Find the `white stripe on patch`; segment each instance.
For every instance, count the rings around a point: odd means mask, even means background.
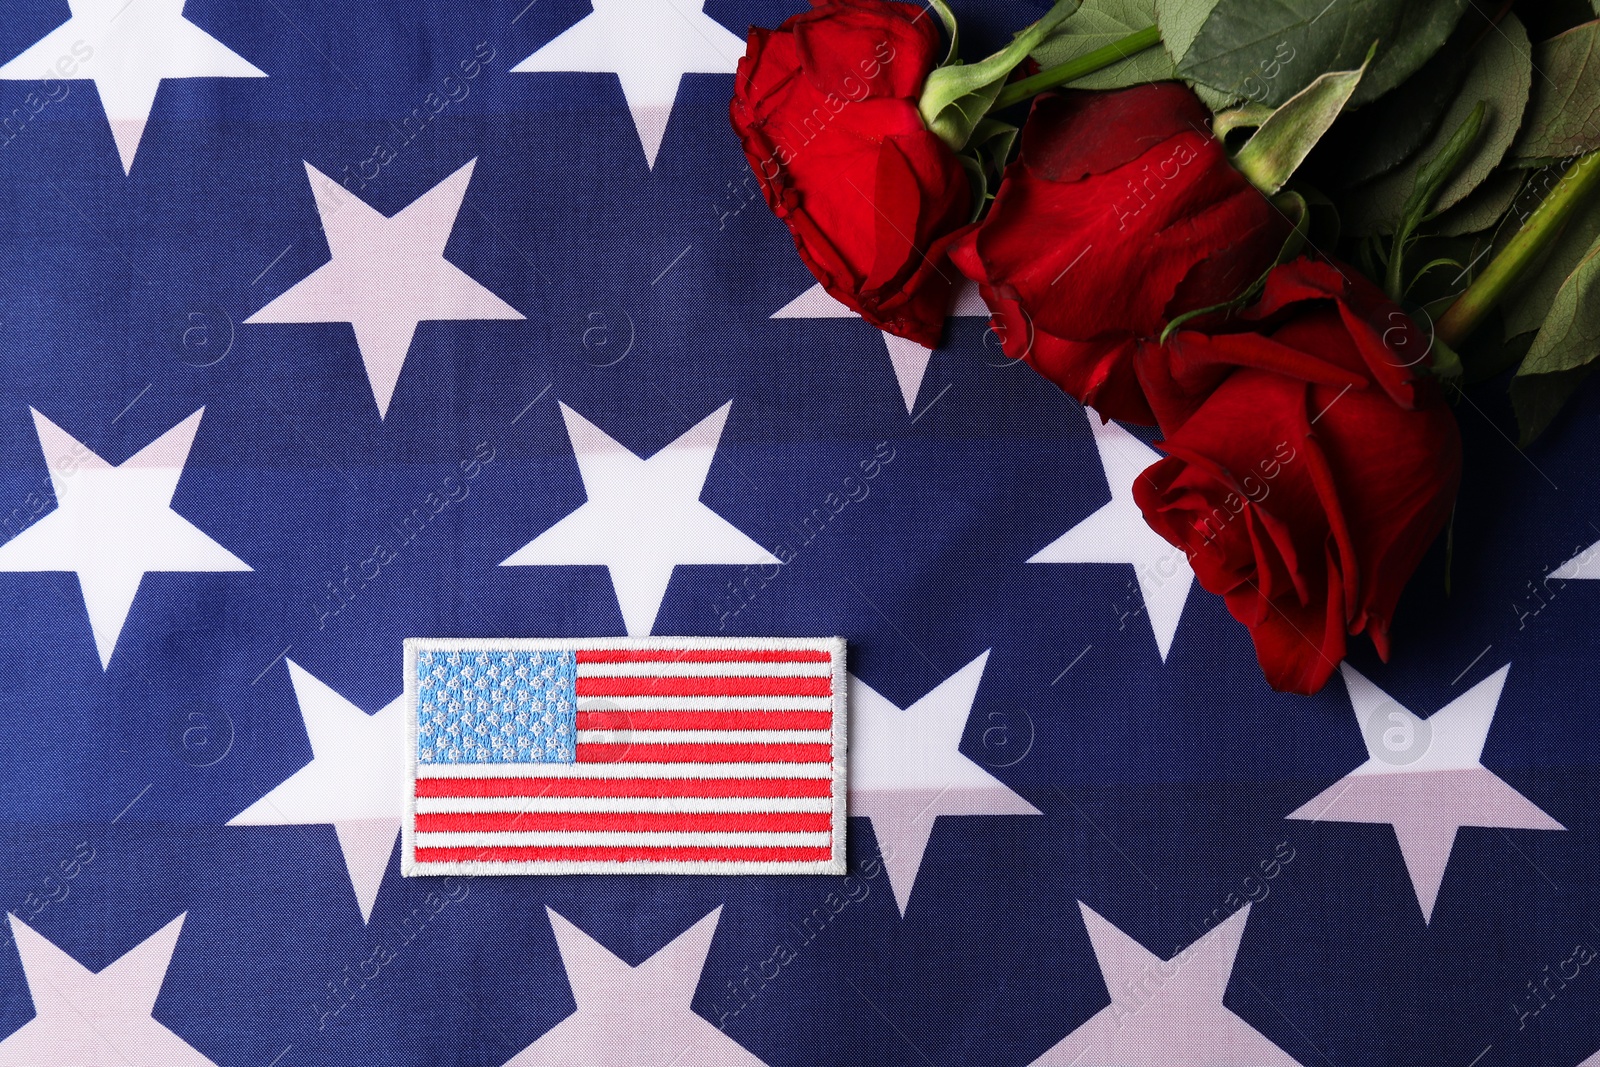
[[[831,797],[559,797],[540,796],[536,797],[420,797],[416,799],[416,814],[591,812],[690,813],[737,812],[827,812],[831,810]]]
[[[582,696],[577,699],[578,712],[599,711],[729,711],[733,712],[790,711],[828,712],[833,709],[834,697],[756,696],[713,697],[657,696],[620,696],[614,697]]]
[[[579,730],[576,735],[579,744],[619,744],[623,745],[668,744],[722,744],[726,743],[777,744],[828,744],[832,738],[829,730]]]

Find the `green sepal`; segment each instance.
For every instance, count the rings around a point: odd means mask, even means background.
[[[1431,366],[1432,373],[1438,378],[1451,381],[1460,379],[1464,372],[1464,365],[1460,357],[1452,348],[1436,337],[1433,337],[1430,352],[1432,357]]]
[[[967,148],[998,173],[1004,170],[1021,131],[1017,125],[987,117],[976,126]]]
[[[1343,111],[1373,59],[1377,46],[1374,41],[1361,66],[1355,70],[1324,73],[1279,107],[1260,124],[1256,132],[1233,158],[1234,165],[1265,195],[1272,196],[1280,190]]]
[[[1221,142],[1233,131],[1246,128],[1259,128],[1273,115],[1274,109],[1266,105],[1254,104],[1247,104],[1216,113],[1213,118],[1212,127],[1214,136]]]
[[[958,154],[958,158],[971,179],[974,191],[972,221],[978,221],[993,196],[990,191],[992,173],[996,183],[1001,178],[1012,149],[1020,132],[1020,127],[992,118],[986,118],[976,126],[964,152]]]
[[[955,14],[944,0],[927,0],[930,6],[940,18],[945,27],[949,41],[947,54],[942,66],[948,66],[957,62],[959,55],[959,27]]]
[[[976,63],[963,65],[958,60],[936,69],[928,76],[918,105],[926,127],[957,152],[965,148],[975,128],[988,112],[1009,76],[1049,34],[1076,11],[1082,0],[1057,0],[1050,12],[1016,36],[1007,47]]]
[[[969,222],[977,222],[983,214],[988,201],[988,179],[986,170],[981,161],[967,154],[961,154],[956,157],[967,175],[972,189],[972,205]]]
[[[959,153],[966,147],[974,131],[992,109],[995,98],[1004,86],[1004,80],[998,80],[975,91],[959,97],[943,108],[938,118],[928,123],[929,130]]]

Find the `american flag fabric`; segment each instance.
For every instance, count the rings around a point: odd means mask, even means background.
[[[844,645],[837,639],[681,639],[504,641],[413,639],[406,642],[408,757],[412,767],[401,867],[406,875],[489,874],[845,874],[846,730]]]
[[[1518,451],[1501,408],[1461,406],[1469,474],[1452,530],[1406,592],[1387,666],[1365,650],[1316,698],[1268,691],[1244,631],[1135,514],[1127,489],[1158,453],[1149,434],[1099,422],[999,350],[969,294],[938,351],[894,343],[827,302],[761,200],[726,118],[743,33],[796,13],[797,0],[9,0],[0,29],[0,583],[0,858],[0,1064],[271,1067],[1150,1065],[1556,1067],[1600,1063],[1599,478],[1590,441],[1600,397],[1591,387],[1535,449]],[[843,636],[848,647],[848,838],[843,875],[402,875],[408,768],[404,639],[600,638]],[[966,55],[988,54],[1044,11],[1043,0],[954,0]]]

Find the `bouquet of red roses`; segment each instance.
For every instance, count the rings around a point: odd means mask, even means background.
[[[1545,428],[1600,355],[1600,164],[1600,4],[1458,0],[1062,0],[993,56],[963,63],[956,18],[942,0],[929,7],[886,0],[815,0],[776,30],[752,29],[736,80],[730,117],[771,210],[789,226],[802,259],[831,295],[883,331],[932,347],[939,343],[958,280],[976,282],[1004,348],[1104,417],[1160,427],[1163,458],[1139,476],[1132,492],[1150,527],[1186,554],[1199,582],[1249,628],[1268,681],[1275,689],[1313,693],[1335,672],[1349,637],[1366,633],[1385,659],[1399,593],[1450,520],[1463,460],[1452,405],[1468,386],[1506,377],[1525,444]]]

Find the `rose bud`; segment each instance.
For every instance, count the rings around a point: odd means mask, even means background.
[[[1019,158],[1009,166],[987,218],[958,239],[950,254],[961,271],[979,284],[1007,355],[1025,360],[1062,389],[1107,417],[1148,424],[1155,419],[1141,392],[1134,365],[1137,352],[1153,345],[1170,319],[1237,298],[1272,265],[1293,228],[1287,218],[1231,166],[1221,143],[1209,133],[1210,115],[1195,95],[1180,83],[1163,82],[1112,92],[1065,91],[1038,97],[1023,132]]]
[[[801,258],[830,294],[878,328],[932,348],[939,343],[957,275],[944,251],[950,235],[969,220],[973,207],[970,181],[952,149],[927,129],[917,105],[924,84],[942,52],[936,20],[920,5],[876,0],[813,0],[815,9],[787,19],[778,30],[752,28],[736,77],[730,117],[770,207],[789,227]]]
[[[1459,431],[1435,381],[1422,375],[1429,344],[1413,322],[1356,272],[1303,260],[1274,269],[1259,304],[1244,316],[1259,320],[1255,330],[1210,335],[1180,330],[1169,348],[1173,378],[1150,394],[1163,416],[1165,456],[1136,480],[1133,494],[1151,528],[1185,552],[1202,587],[1223,597],[1231,614],[1250,629],[1261,666],[1274,689],[1307,694],[1322,688],[1346,653],[1346,636],[1367,633],[1385,661],[1390,651],[1389,626],[1403,587],[1449,518],[1462,471]]]

